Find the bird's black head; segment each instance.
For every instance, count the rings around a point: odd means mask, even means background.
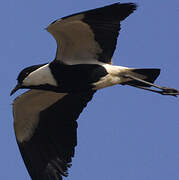
[[[46,64],[41,64],[39,65],[34,65],[23,69],[19,74],[17,78],[18,83],[20,83],[21,84],[26,77],[32,72],[36,70]]]
[[[14,89],[12,90],[10,95],[14,94],[17,90],[21,88],[25,88],[23,85],[23,80],[31,73],[41,67],[45,65],[46,64],[41,64],[39,65],[34,65],[23,69],[19,74],[17,78],[18,83]]]

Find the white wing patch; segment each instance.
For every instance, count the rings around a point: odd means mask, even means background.
[[[68,94],[66,93],[57,93],[48,91],[36,90],[30,90],[16,98],[13,103],[14,126],[16,137],[19,142],[28,141],[32,136],[39,122],[39,113],[43,110],[49,107],[53,104]]]
[[[75,64],[87,63],[89,64],[94,63],[98,63],[97,57],[97,53],[98,54],[102,52],[102,50],[99,45],[95,40],[94,34],[92,30],[88,24],[82,21],[81,21],[85,15],[81,14],[80,14],[75,16],[64,19],[59,20],[47,27],[47,31],[51,33],[54,37],[56,40],[58,48],[57,50],[56,59],[70,65]]]

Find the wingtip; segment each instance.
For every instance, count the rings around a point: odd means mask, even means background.
[[[138,6],[136,3],[115,3],[117,4],[112,4],[117,7],[118,11],[122,12],[121,13],[121,21],[125,19],[126,18],[136,10]],[[117,5],[119,6],[116,6]]]
[[[123,5],[128,7],[132,12],[136,10],[138,8],[138,4],[136,3],[124,3]]]
[[[135,8],[139,7],[138,6],[138,3],[128,2],[130,3],[122,3],[118,2],[120,3],[115,3],[114,6],[115,4],[129,6]]]

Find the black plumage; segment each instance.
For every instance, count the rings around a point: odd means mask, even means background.
[[[21,153],[25,163],[30,175],[33,180],[42,180],[56,179],[62,178],[61,175],[66,176],[68,175],[67,171],[70,166],[71,161],[75,151],[75,147],[77,144],[77,121],[79,115],[87,104],[92,98],[95,91],[88,91],[90,92],[70,94],[65,96],[61,99],[43,111],[39,112],[39,118],[40,120],[36,129],[31,139],[27,141],[21,142],[17,140],[19,147]],[[44,98],[48,98],[45,95]]]

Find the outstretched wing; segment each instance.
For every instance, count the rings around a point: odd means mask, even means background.
[[[84,93],[74,94],[58,93],[46,91],[36,90],[30,90],[23,94],[14,100],[13,107],[14,123],[14,127],[17,141],[22,156],[25,164],[32,179],[35,180],[43,179],[44,180],[52,180],[50,179],[58,180],[62,179],[62,176],[66,176],[68,175],[67,171],[70,164],[74,155],[75,147],[77,144],[77,124],[76,120],[83,109],[92,98],[94,91]]]
[[[136,8],[136,5],[132,3],[127,3],[121,4],[116,2],[115,4],[83,12],[65,17],[54,22],[47,27],[47,31],[51,33],[56,40],[57,46],[56,60],[59,60],[67,64],[73,64],[96,63],[99,61],[106,63],[111,63],[111,59],[113,55],[116,46],[117,40],[118,35],[120,30],[120,22],[130,15]]]

